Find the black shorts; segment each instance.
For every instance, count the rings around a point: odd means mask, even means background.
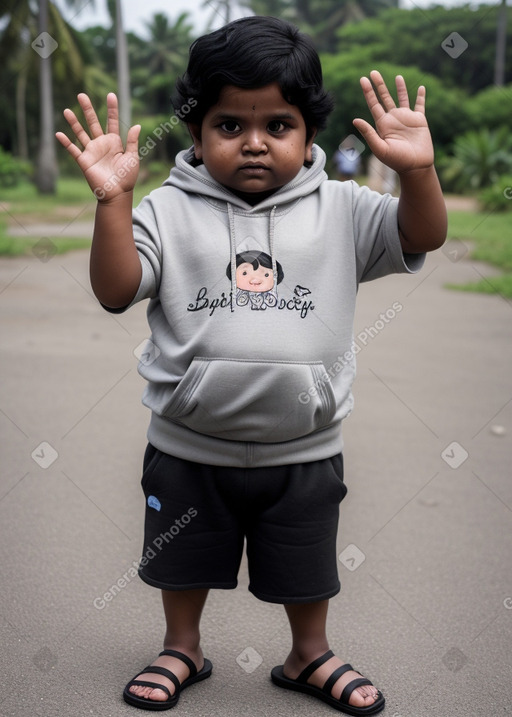
[[[146,500],[145,533],[143,555],[139,565],[139,576],[150,585],[167,590],[183,590],[205,588],[234,589],[237,585],[237,578],[246,538],[250,584],[248,589],[259,599],[275,603],[305,603],[327,599],[339,592],[336,547],[339,506],[347,491],[343,478],[342,454],[320,461],[263,468],[238,468],[213,466],[190,462],[163,453],[150,444],[146,449],[142,485]]]

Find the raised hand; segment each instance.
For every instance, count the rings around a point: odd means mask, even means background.
[[[385,164],[399,173],[431,167],[435,158],[430,132],[425,115],[425,89],[422,85],[418,89],[414,110],[410,108],[408,93],[405,81],[401,75],[395,78],[398,100],[398,108],[389,92],[382,75],[377,71],[372,71],[370,75],[371,81],[365,77],[361,78],[361,85],[367,103],[375,123],[375,129],[363,119],[354,119],[353,124],[361,133],[375,156]]]
[[[138,138],[140,131],[140,124],[130,128],[127,135],[126,148],[124,148],[119,132],[118,102],[115,94],[109,93],[107,97],[107,134],[104,133],[95,111],[87,94],[78,94],[78,100],[90,132],[85,130],[73,111],[69,109],[64,110],[64,116],[78,141],[83,146],[82,150],[62,132],[56,133],[57,139],[75,160],[79,166],[98,201],[108,201],[126,192],[130,192],[135,185],[139,169],[138,146]]]

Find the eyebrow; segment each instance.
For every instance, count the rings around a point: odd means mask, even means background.
[[[234,113],[230,114],[220,112],[211,117],[211,121],[214,122],[232,120],[238,120],[242,118],[241,116]],[[278,112],[274,113],[270,112],[267,117],[273,120],[296,120],[296,116],[290,113],[286,112]]]

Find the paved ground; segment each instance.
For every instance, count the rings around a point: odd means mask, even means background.
[[[512,484],[511,477],[512,393],[512,304],[499,297],[455,292],[443,288],[445,283],[475,280],[492,270],[469,261],[460,242],[430,256],[423,272],[416,277],[392,277],[361,287],[357,320],[359,370],[355,388],[356,409],[345,426],[347,498],[342,505],[338,547],[342,592],[331,602],[330,621],[331,647],[371,677],[387,696],[387,717],[486,717],[512,713],[510,653],[512,641]],[[148,414],[139,402],[143,384],[137,373],[134,352],[147,335],[144,305],[120,317],[104,313],[89,294],[86,251],[60,256],[38,251],[36,256],[0,261],[1,380],[0,417],[2,464],[0,491],[0,660],[2,717],[117,717],[136,713],[119,698],[126,681],[153,658],[161,643],[163,629],[159,593],[131,576],[141,545],[143,504],[139,478]],[[327,715],[335,712],[309,698],[279,690],[268,681],[270,668],[284,659],[290,644],[283,608],[258,602],[247,591],[247,571],[243,564],[237,591],[211,593],[202,622],[204,651],[214,664],[213,678],[184,693],[176,713],[183,716],[248,717]]]

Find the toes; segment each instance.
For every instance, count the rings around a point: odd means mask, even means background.
[[[138,685],[133,685],[129,688],[129,692],[135,695],[135,696],[150,700],[157,701],[164,701],[168,699],[168,695],[161,689]]]
[[[370,706],[375,703],[378,698],[378,691],[373,687],[359,687],[361,688],[356,688],[348,700],[349,704],[355,707],[366,707]]]

